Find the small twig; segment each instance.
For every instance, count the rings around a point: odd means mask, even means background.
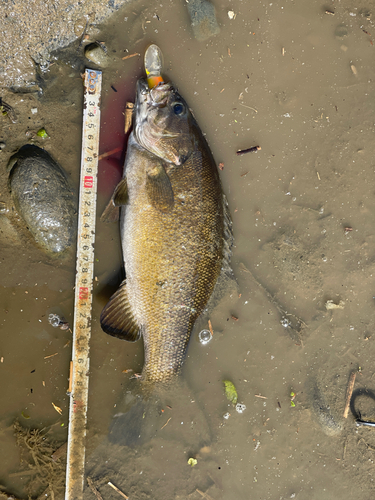
[[[201,496],[207,500],[214,500],[211,496],[206,493],[201,491],[198,489],[195,490],[201,495]]]
[[[138,53],[134,53],[123,57],[122,60],[125,60],[136,56],[140,56],[140,54]]]
[[[267,397],[260,395],[255,394],[254,396],[259,398],[266,399],[267,399]]]
[[[73,372],[73,361],[70,361],[70,368],[69,379],[68,394],[71,394],[72,390]]]
[[[107,152],[102,154],[98,156],[98,161],[99,161],[107,157],[120,151],[122,151],[122,149],[123,148],[119,147]]]
[[[208,324],[211,335],[213,336],[213,330],[212,325],[210,320],[208,320]]]
[[[350,376],[347,388],[346,397],[346,402],[344,412],[342,417],[347,418],[350,406],[350,403],[354,387],[356,376],[357,371],[353,371]]]
[[[10,478],[15,477],[21,477],[21,476],[37,474],[37,472],[35,470],[29,469],[27,470],[26,470],[9,474],[9,476]]]
[[[127,500],[128,500],[129,497],[126,495],[117,487],[112,483],[110,482],[108,482],[108,486],[109,485],[122,496]]]
[[[58,354],[57,352],[51,355],[45,356],[44,359],[47,359],[54,356]]]
[[[368,444],[364,439],[365,438],[361,438],[358,440],[358,444],[362,441],[363,441],[366,447],[372,451],[375,451],[375,448]]]
[[[60,458],[66,455],[67,453],[67,442],[66,442],[57,449],[51,456],[52,460],[55,462]]]
[[[160,430],[161,430],[168,424],[172,417],[170,417]]]
[[[242,103],[239,103],[240,105],[247,108],[252,110],[256,113],[258,113],[258,111],[256,109]]]
[[[256,146],[244,150],[240,150],[236,152],[236,155],[239,156],[249,153],[254,152],[256,152],[262,149],[261,148],[260,146]]]
[[[134,108],[134,103],[130,102],[126,102],[124,116],[125,116],[124,131],[126,135],[130,129],[132,125],[133,112]]]
[[[81,36],[80,42],[77,48],[77,53],[82,45],[86,32],[89,22],[89,20],[88,18],[85,26],[85,27]]]
[[[103,498],[100,493],[95,486],[93,481],[89,476],[87,479],[88,485],[98,500],[103,500]]]

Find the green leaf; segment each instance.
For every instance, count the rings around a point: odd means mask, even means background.
[[[196,459],[194,458],[189,458],[188,460],[188,464],[192,466],[190,467],[194,467],[198,463]]]
[[[225,395],[230,402],[234,405],[236,405],[238,397],[238,395],[236,389],[234,385],[231,381],[227,380],[223,380],[224,385]]]
[[[290,405],[291,407],[295,407],[296,406],[294,402],[292,401],[291,400]]]
[[[49,137],[49,136],[46,131],[45,128],[42,128],[38,130],[37,135],[38,136],[44,139]]]

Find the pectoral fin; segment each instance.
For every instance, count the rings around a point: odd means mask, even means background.
[[[170,180],[162,165],[157,165],[147,171],[146,190],[150,204],[162,212],[168,212],[173,208],[174,200],[173,191]]]
[[[133,314],[128,301],[126,285],[126,280],[124,280],[117,291],[112,296],[102,312],[100,318],[101,327],[106,333],[118,338],[131,342],[137,341],[141,336],[140,328]]]
[[[100,220],[103,222],[115,222],[119,220],[120,208],[121,205],[126,205],[128,198],[127,180],[125,176],[119,183],[116,187],[114,192],[102,215],[101,214]]]

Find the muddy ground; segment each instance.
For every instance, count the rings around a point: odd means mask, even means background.
[[[135,387],[132,373],[141,371],[143,359],[142,343],[130,344],[105,336],[97,320],[108,297],[123,277],[118,228],[97,222],[87,450],[87,475],[92,478],[104,499],[119,498],[106,482],[111,481],[132,499],[230,498],[294,499],[373,498],[375,431],[370,427],[356,427],[353,412],[343,418],[346,388],[352,371],[357,372],[352,410],[366,420],[375,420],[374,342],[375,192],[375,71],[374,67],[375,17],[372,1],[319,1],[247,2],[235,0],[229,3],[214,1],[220,32],[204,41],[196,40],[184,2],[135,2],[121,8],[81,45],[79,37],[69,48],[53,53],[47,69],[36,68],[41,92],[15,93],[5,89],[1,97],[14,109],[18,122],[1,117],[0,141],[6,144],[0,153],[1,233],[1,340],[0,353],[3,453],[0,459],[0,484],[15,495],[26,499],[29,476],[13,476],[23,470],[12,426],[16,418],[26,428],[46,428],[54,424],[56,447],[66,439],[69,401],[67,394],[72,333],[53,328],[47,321],[51,311],[73,321],[74,254],[58,260],[45,256],[33,243],[12,209],[7,189],[6,163],[13,152],[28,141],[46,148],[78,186],[82,116],[82,69],[88,64],[83,53],[85,44],[98,39],[107,45],[108,66],[103,71],[100,153],[124,147],[123,114],[125,100],[134,100],[135,82],[143,73],[141,56],[124,59],[127,55],[142,54],[149,43],[157,43],[164,53],[166,77],[177,83],[208,140],[217,163],[225,164],[220,174],[233,216],[235,240],[233,263],[241,294],[221,304],[211,315],[214,339],[204,347],[193,334],[183,374],[183,387],[159,416],[157,437],[131,450],[109,440],[110,425]],[[98,217],[103,209],[120,175],[124,153],[120,151],[99,163]],[[221,381],[231,379],[246,410],[240,414],[227,404]],[[202,429],[202,440],[189,444],[184,425]],[[186,398],[186,420],[173,407],[178,398]],[[236,151],[259,145],[258,152],[237,156]],[[34,133],[44,126],[50,137],[43,140]],[[198,459],[194,468],[187,464],[189,457]],[[95,498],[87,486],[84,498]],[[63,410],[59,415],[52,403]]]

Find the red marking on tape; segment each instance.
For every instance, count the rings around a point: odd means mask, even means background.
[[[89,292],[88,287],[80,287],[79,290],[79,298],[80,300],[84,300],[88,299],[89,295]]]
[[[93,186],[93,177],[91,176],[85,176],[84,179],[84,187],[87,188],[92,188]]]

